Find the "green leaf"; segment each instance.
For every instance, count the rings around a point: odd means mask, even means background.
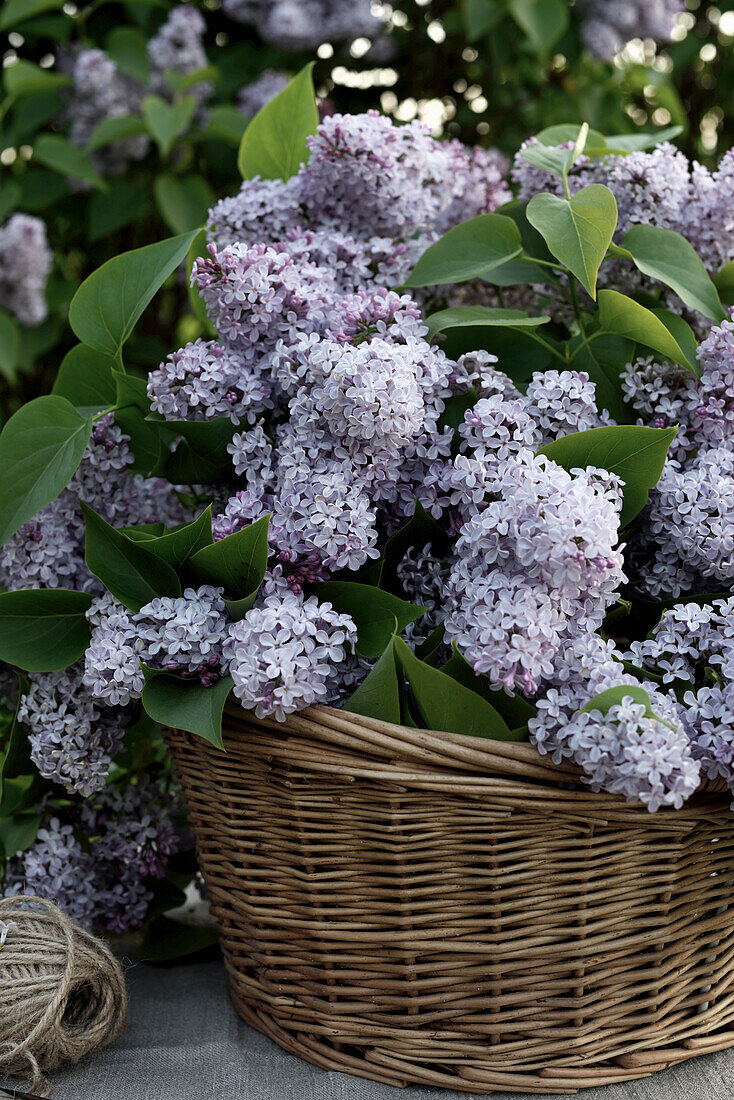
[[[269,516],[265,516],[249,526],[197,551],[189,560],[190,567],[202,583],[223,587],[229,596],[239,599],[249,596],[258,589],[264,577],[267,565]]]
[[[356,648],[359,655],[369,658],[379,656],[389,644],[393,634],[401,632],[407,625],[420,617],[428,608],[411,604],[390,593],[373,586],[354,582],[333,580],[317,584],[312,589],[320,602],[328,602],[339,612],[351,616],[357,628],[358,638]]]
[[[727,316],[722,307],[716,288],[708,275],[703,263],[689,242],[681,235],[671,230],[649,225],[638,224],[631,227],[624,236],[623,245],[629,252],[637,268],[645,274],[662,282],[676,293],[686,305],[716,322],[724,320]]]
[[[401,718],[400,688],[394,646],[394,638],[390,643],[365,679],[352,695],[343,708],[346,712],[352,713],[399,725]]]
[[[545,145],[539,141],[529,144],[520,150],[521,157],[532,166],[544,172],[565,178],[575,159],[575,148],[559,148]]]
[[[177,529],[146,540],[145,550],[161,558],[176,570],[180,569],[187,560],[199,550],[213,543],[211,504],[194,521]]]
[[[222,715],[224,706],[233,686],[233,679],[227,676],[211,687],[206,687],[197,679],[188,679],[144,668],[146,680],[142,695],[142,704],[147,714],[155,721],[166,727],[194,733],[218,748],[222,749]]]
[[[164,472],[164,453],[159,422],[150,419],[150,403],[147,393],[147,386],[144,379],[113,369],[112,375],[116,388],[115,419],[120,428],[130,437],[131,445],[135,460],[131,468],[147,476],[161,476]]]
[[[238,428],[227,418],[217,418],[209,421],[168,421],[165,426],[183,439],[168,459],[166,465],[167,476],[173,484],[215,484],[232,477],[232,458],[226,448]]]
[[[545,445],[540,451],[567,470],[592,466],[617,474],[625,484],[620,524],[625,525],[639,513],[647,502],[649,490],[657,484],[663,469],[669,447],[677,432],[677,427],[658,429],[634,425],[619,425],[611,427],[600,427],[562,437]]]
[[[135,115],[107,117],[97,124],[85,146],[87,152],[92,152],[117,141],[139,136],[147,133],[143,119]]]
[[[73,404],[81,415],[93,415],[116,404],[116,389],[112,371],[113,359],[83,344],[79,344],[72,348],[63,359],[52,389],[53,394],[63,397]]]
[[[38,14],[51,9],[57,9],[63,6],[64,0],[6,0],[0,12],[0,30],[5,30],[28,20]]]
[[[478,306],[459,306],[442,310],[430,316],[427,321],[430,336],[453,328],[478,326],[505,327],[513,329],[534,328],[549,322],[551,318],[547,315],[532,317],[521,310]]]
[[[4,854],[7,859],[26,850],[35,842],[42,819],[42,815],[30,811],[13,817],[5,818],[0,818],[0,854]]]
[[[33,783],[36,773],[35,767],[31,762],[29,741],[27,732],[19,720],[19,712],[22,698],[29,688],[28,683],[22,675],[16,672],[17,686],[17,699],[7,733],[0,744],[0,818],[16,812],[23,800],[23,796]],[[23,777],[13,793],[9,794],[9,785],[13,779]],[[30,783],[27,781],[30,772]]]
[[[85,615],[93,599],[89,594],[62,589],[38,589],[0,593],[0,660],[28,671],[46,672],[66,668],[80,658],[89,644],[90,630]]]
[[[671,141],[683,132],[683,126],[675,125],[652,133],[638,133],[607,136],[606,142],[610,152],[620,152],[627,153],[651,149],[662,143]]]
[[[503,740],[513,740],[511,731],[496,709],[482,697],[445,673],[422,662],[416,657],[402,639],[395,637],[394,642],[395,656],[409,683],[413,697],[427,729]]]
[[[13,211],[19,204],[23,196],[23,190],[17,181],[12,179],[4,181],[0,185],[0,221],[4,221],[7,214]]]
[[[568,4],[561,0],[508,0],[509,11],[519,26],[526,34],[535,51],[539,53],[548,53],[569,26],[569,15]]]
[[[488,275],[492,270],[500,267],[521,254],[522,244],[519,229],[512,219],[500,214],[484,214],[454,227],[424,252],[404,285],[408,287],[417,287],[457,283]]]
[[[86,523],[86,563],[90,570],[120,602],[136,613],[141,607],[159,596],[181,596],[181,586],[175,571],[163,560],[145,549],[143,544],[139,544],[111,526],[85,503],[80,502]]]
[[[182,234],[198,228],[206,221],[208,209],[213,203],[215,198],[214,193],[206,180],[197,175],[177,176],[170,174],[163,174],[156,177],[154,184],[155,201],[162,218],[174,233]]]
[[[617,218],[617,205],[612,192],[602,184],[591,184],[577,192],[570,200],[549,194],[535,195],[528,204],[527,213],[529,221],[541,234],[552,253],[576,276],[592,298],[596,299],[596,281],[599,268],[605,256],[615,230]]]
[[[175,141],[189,126],[197,107],[196,99],[189,95],[171,106],[157,94],[144,97],[142,104],[142,112],[148,131],[156,142],[163,157],[167,157],[171,150]]]
[[[189,233],[118,255],[104,264],[84,281],[72,300],[69,312],[69,322],[79,340],[93,348],[115,358],[131,334],[138,320],[156,292],[184,259],[195,234]]]
[[[189,304],[193,313],[200,322],[206,332],[215,337],[218,336],[208,316],[204,302],[197,288],[191,285],[191,275],[195,259],[207,257],[207,234],[206,229],[202,228],[196,234],[189,248],[186,259],[186,283],[188,290],[188,296]]]
[[[300,166],[308,157],[307,138],[316,133],[319,119],[312,76],[314,62],[309,62],[282,91],[267,103],[248,124],[241,141],[238,156],[238,169],[244,180],[259,176],[264,179],[288,179],[297,173]]]
[[[38,137],[33,147],[33,160],[63,175],[81,180],[102,191],[107,190],[107,184],[95,170],[87,153],[77,147],[60,135],[44,133]]]
[[[476,41],[492,30],[503,17],[505,13],[501,5],[494,0],[462,0],[462,12],[467,41],[471,43]]]
[[[68,483],[78,467],[91,434],[92,417],[83,418],[65,398],[51,395],[37,398],[22,406],[7,422],[0,436],[0,546],[21,526],[55,498]]]
[[[598,711],[605,716],[611,707],[621,704],[625,698],[630,698],[635,703],[645,705],[645,716],[656,720],[674,730],[676,727],[655,713],[652,707],[652,702],[647,691],[639,685],[619,685],[605,690],[591,698],[580,710],[583,713]]]
[[[697,356],[698,348],[698,341],[691,327],[683,317],[669,310],[658,307],[650,308],[651,313],[661,321],[678,344],[689,364],[695,364],[695,374],[701,373]]]
[[[599,291],[599,318],[602,329],[620,335],[651,348],[668,358],[690,370],[698,376],[699,372],[697,362],[689,360],[679,343],[667,327],[662,318],[630,298],[614,290],[604,289]]]
[[[625,401],[621,383],[621,373],[625,367],[634,357],[634,342],[614,334],[599,333],[595,335],[593,340],[584,346],[584,337],[580,334],[569,341],[568,347],[574,370],[585,371],[595,386],[595,398],[599,411],[606,409],[617,423],[625,423],[634,418],[631,410]]]
[[[529,703],[519,694],[512,696],[502,691],[493,691],[487,676],[477,674],[460,652],[454,642],[452,656],[440,669],[443,673],[450,676],[467,688],[479,694],[496,709],[512,731],[518,733],[517,740],[525,738],[520,731],[537,712],[535,707]]]
[[[208,116],[207,127],[201,136],[203,138],[222,141],[239,149],[247,125],[247,121],[238,109],[228,104],[221,104],[213,107],[210,111]]]
[[[575,123],[562,123],[547,127],[538,132],[536,136],[538,142],[550,147],[559,146],[570,142],[576,144],[583,124]],[[607,139],[597,130],[589,129],[586,142],[585,152],[590,148],[603,150]]]
[[[44,94],[71,83],[71,78],[42,68],[29,60],[19,59],[3,70],[3,82],[6,92],[16,100],[29,95]]]
[[[149,200],[149,187],[147,182],[118,178],[110,180],[109,189],[104,193],[96,192],[89,197],[87,204],[87,219],[89,242],[94,243],[145,216]]]
[[[712,281],[716,287],[722,302],[728,306],[734,305],[734,261],[730,261],[714,276]]]
[[[147,85],[149,77],[149,63],[147,49],[147,40],[145,34],[137,28],[126,26],[114,28],[107,37],[105,44],[105,50],[120,70],[129,74],[142,83]]]
[[[0,372],[7,380],[12,382],[15,377],[18,360],[20,334],[17,324],[7,313],[0,312]]]

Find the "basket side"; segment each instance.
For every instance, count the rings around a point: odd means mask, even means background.
[[[652,815],[613,798],[565,788],[541,759],[515,751],[494,753],[422,731],[361,727],[345,715],[309,711],[276,728],[234,710],[228,712],[224,754],[191,734],[168,734],[196,836],[200,862],[219,927],[235,1005],[243,1017],[290,1050],[319,1065],[397,1084],[416,1082],[467,1091],[561,1092],[639,1077],[659,1067],[734,1043],[734,820],[726,797],[705,793],[679,813]]]

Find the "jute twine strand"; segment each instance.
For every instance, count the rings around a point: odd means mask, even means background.
[[[127,995],[122,969],[104,943],[66,917],[54,903],[34,897],[22,896],[0,899],[0,921],[11,926],[0,950],[0,1076],[31,1076],[31,1089],[47,1094],[50,1087],[45,1074],[67,1063],[74,1063],[117,1038],[126,1025]]]

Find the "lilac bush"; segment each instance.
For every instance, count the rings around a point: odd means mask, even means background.
[[[55,453],[65,476],[39,497],[1,497],[0,613],[40,620],[52,640],[41,657],[14,635],[2,653],[20,672],[17,715],[33,768],[45,784],[22,813],[36,815],[37,837],[7,856],[6,889],[45,888],[87,924],[108,929],[139,925],[177,840],[155,736],[144,722],[176,725],[221,745],[221,713],[229,693],[256,718],[281,722],[303,708],[328,704],[392,722],[466,732],[466,698],[493,701],[487,736],[532,742],[543,755],[576,762],[587,786],[657,810],[680,807],[706,776],[734,783],[729,722],[734,645],[731,640],[734,462],[731,398],[734,328],[705,269],[679,235],[694,174],[671,146],[626,155],[532,142],[513,175],[526,207],[515,205],[497,156],[435,139],[418,123],[400,127],[377,115],[317,117],[310,93],[311,128],[302,137],[302,162],[286,179],[264,177],[246,134],[242,149],[256,162],[236,195],[215,203],[208,215],[206,248],[189,233],[171,247],[170,275],[192,245],[190,278],[200,328],[143,379],[118,371],[128,330],[112,316],[89,339],[115,341],[114,373],[102,355],[95,363],[119,395],[97,409],[65,387],[21,414],[0,439],[0,468],[26,415],[63,438]],[[554,211],[580,202],[596,233],[578,240],[582,266],[545,214],[551,197]],[[93,311],[105,269],[80,288],[71,319],[85,338],[80,302]],[[564,307],[553,319],[522,310],[546,285]],[[437,677],[456,717],[436,725],[431,677]],[[649,259],[645,233],[676,256],[675,271]],[[144,249],[118,261],[138,273],[161,261]],[[155,49],[195,50],[187,28]],[[133,767],[142,736],[155,783]],[[701,248],[713,274],[723,256]],[[619,289],[645,288],[647,306]],[[683,313],[705,333],[698,342]]]

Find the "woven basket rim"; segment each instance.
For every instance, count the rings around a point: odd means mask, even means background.
[[[513,742],[404,726],[356,714],[328,706],[313,706],[289,715],[283,723],[271,716],[260,718],[230,697],[225,706],[225,748],[228,718],[234,730],[260,728],[266,739],[262,749],[266,754],[293,758],[299,746],[318,769],[320,756],[330,755],[332,771],[361,772],[366,778],[371,766],[385,772],[393,769],[396,782],[408,780],[421,786],[430,781],[437,790],[443,777],[448,785],[456,779],[466,784],[476,784],[478,796],[490,784],[502,781],[517,799],[525,793],[534,799],[553,799],[576,804],[578,813],[608,810],[617,814],[648,812],[642,804],[629,804],[622,795],[595,791],[577,785],[584,779],[582,769],[567,761],[557,765],[529,742]],[[679,809],[663,806],[653,816],[659,820],[692,817],[729,796],[725,781],[703,779],[696,793]],[[361,757],[365,763],[362,769],[354,765]]]

